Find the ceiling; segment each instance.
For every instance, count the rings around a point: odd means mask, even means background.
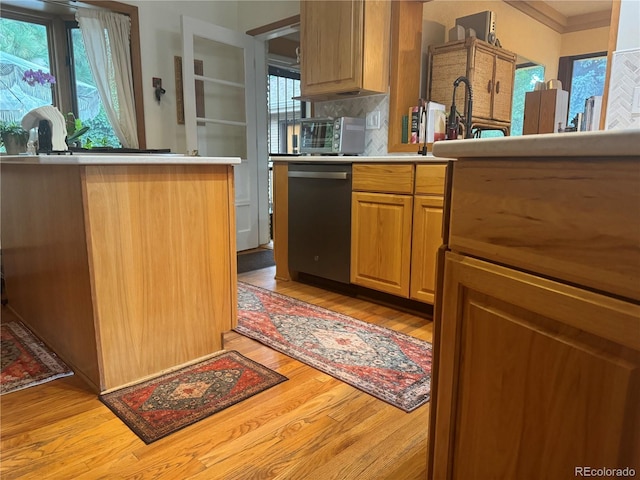
[[[603,11],[611,11],[612,0],[591,0],[587,1],[573,0],[548,0],[540,3],[545,3],[558,12],[566,17],[570,17],[574,16]],[[531,3],[537,3],[539,2],[528,2]]]
[[[535,0],[503,0],[508,4],[546,25],[559,33],[564,33],[609,26],[611,16],[612,0],[549,0],[545,1]]]

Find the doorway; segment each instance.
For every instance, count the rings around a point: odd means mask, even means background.
[[[254,35],[256,39],[264,42],[266,51],[267,87],[267,122],[268,156],[265,160],[268,177],[268,192],[269,246],[272,245],[273,228],[272,217],[273,210],[272,165],[269,158],[276,155],[299,155],[298,143],[300,127],[300,120],[308,115],[311,109],[308,103],[294,98],[300,96],[300,64],[299,49],[300,45],[299,26],[299,14],[286,19],[251,30],[247,34]]]

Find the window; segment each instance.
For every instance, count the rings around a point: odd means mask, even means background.
[[[46,73],[51,72],[49,30],[48,25],[8,18],[0,18],[0,29],[2,33],[0,41],[0,112],[1,120],[19,122],[26,113],[34,108],[54,103],[54,87],[48,83],[43,85],[37,83],[32,86],[22,80],[24,72],[30,70],[41,70]]]
[[[589,54],[574,56],[561,57],[559,61],[558,76],[563,85],[563,89],[570,92],[569,99],[569,110],[567,124],[570,125],[577,114],[585,111],[585,101],[592,96],[601,96],[604,91],[607,63],[607,56],[606,52],[598,52]]]
[[[76,22],[65,22],[66,31],[67,65],[55,64],[49,60],[56,57],[54,47],[48,38],[55,38],[56,23],[45,18],[40,19],[45,23],[8,18],[0,18],[4,41],[0,47],[2,54],[2,81],[0,88],[3,100],[0,111],[3,120],[19,122],[26,113],[36,107],[53,104],[65,115],[69,115],[67,130],[76,129],[74,119],[80,120],[81,126],[90,128],[86,134],[79,138],[76,146],[91,147],[97,145],[103,146],[120,147],[120,143],[106,117],[103,106],[88,65],[81,35]],[[54,86],[49,84],[29,85],[22,79],[24,72],[41,70],[57,77],[57,88],[65,93],[54,97]],[[7,97],[11,97],[11,103],[3,101]],[[71,72],[62,72],[66,68],[70,68]],[[76,81],[65,81],[68,77]]]
[[[87,62],[82,36],[75,21],[73,7],[53,2],[41,2],[42,8],[37,11],[3,4],[0,21],[0,119],[18,121],[29,111],[41,105],[53,104],[64,114],[71,113],[90,129],[81,139],[82,146],[121,146],[106,116]],[[137,7],[115,2],[107,2],[113,10],[131,17],[131,38],[132,64],[139,148],[146,148],[142,91],[141,71],[138,59],[140,46]],[[53,74],[57,80],[54,86],[37,85],[32,88],[22,80],[23,72],[29,69]],[[101,5],[101,1],[87,0],[83,3]]]
[[[298,100],[293,100],[292,97],[300,96],[300,73],[271,66],[269,67],[268,90],[269,123],[268,128],[268,142],[270,154],[292,154],[299,153],[299,146],[298,142],[300,131],[300,119],[305,116],[305,103]]]
[[[523,130],[524,112],[526,93],[534,90],[536,82],[540,81],[544,81],[545,75],[545,70],[544,66],[531,63],[516,65],[512,106],[512,114],[511,135],[522,135]]]

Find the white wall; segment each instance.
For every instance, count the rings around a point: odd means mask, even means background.
[[[300,13],[300,0],[238,0],[238,30],[245,32],[254,28],[269,24],[279,20],[291,17]]]
[[[638,21],[640,17],[640,0],[622,0],[621,5],[616,48],[612,56],[611,71],[605,129],[640,129],[640,113],[635,112],[632,105],[640,86],[640,37],[638,31]]]
[[[637,48],[640,48],[640,34],[638,30],[638,25],[640,21],[640,0],[621,0],[620,11],[620,17],[618,31],[617,45],[616,50],[625,50]]]
[[[177,118],[174,64],[174,56],[181,56],[182,45],[181,38],[180,16],[185,15],[203,20],[228,28],[245,32],[250,29],[271,23],[299,13],[299,2],[295,0],[283,0],[272,2],[267,0],[213,1],[186,0],[178,1],[149,0],[129,0],[124,3],[137,6],[139,11],[145,117],[147,148],[168,148],[177,153],[185,153],[186,149],[184,125],[177,125]],[[161,77],[166,92],[160,103],[156,102],[152,85],[152,77]]]
[[[610,27],[601,27],[599,28],[567,33],[562,35],[562,39],[560,56],[569,56],[602,51],[607,52]]]

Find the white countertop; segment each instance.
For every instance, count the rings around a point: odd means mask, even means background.
[[[442,156],[457,158],[482,157],[553,157],[636,156],[640,155],[640,129],[620,130],[557,133],[478,139],[472,139],[436,142],[433,146],[434,154]]]
[[[442,163],[451,160],[450,158],[436,157],[430,153],[426,156],[415,154],[407,154],[400,153],[374,156],[358,155],[331,155],[327,156],[321,155],[281,156],[275,155],[270,157],[270,161],[279,162],[306,163],[380,163],[388,162],[399,163],[403,162],[418,163]]]
[[[26,155],[10,156],[4,155],[0,156],[0,163],[27,164],[70,165],[182,165],[225,164],[230,165],[240,164],[242,160],[238,157],[211,157],[189,156],[181,154],[125,154],[121,155],[99,154],[76,154],[72,155]]]

